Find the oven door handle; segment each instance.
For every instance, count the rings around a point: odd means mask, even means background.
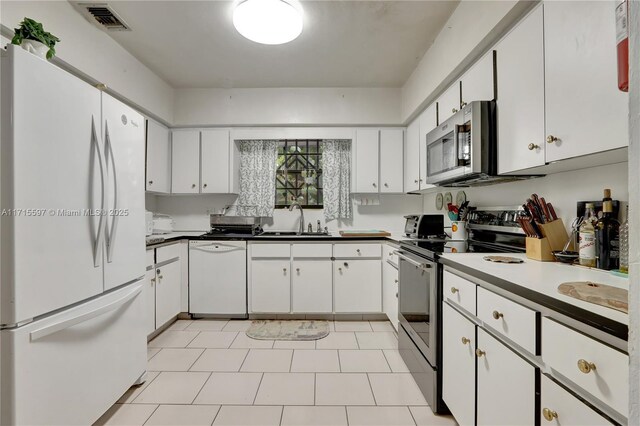
[[[398,251],[394,251],[393,254],[397,255],[400,259],[404,260],[417,267],[423,269],[428,269],[432,268],[432,264],[421,263],[414,260],[404,255],[404,252]]]

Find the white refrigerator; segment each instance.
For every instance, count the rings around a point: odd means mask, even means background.
[[[51,425],[92,424],[135,382],[144,380],[146,368],[146,342],[141,291],[145,268],[144,175],[145,138],[143,117],[132,109],[61,69],[15,46],[9,46],[1,55],[1,63],[0,240],[0,424]]]

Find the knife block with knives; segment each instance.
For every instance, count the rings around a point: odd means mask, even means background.
[[[569,238],[563,222],[560,218],[553,221],[543,224],[539,222],[538,226],[543,237],[542,238],[526,237],[526,254],[529,259],[541,261],[554,261],[556,260],[552,253],[554,251],[558,251],[563,250],[566,243]]]
[[[536,194],[532,194],[530,198],[523,204],[523,215],[517,219],[521,226],[527,236],[526,241],[526,254],[528,258],[541,261],[555,261],[552,251],[562,251],[569,238],[566,229],[562,220],[558,218],[552,204],[546,202],[544,198],[540,197]]]

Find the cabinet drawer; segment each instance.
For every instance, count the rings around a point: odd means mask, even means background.
[[[334,256],[337,258],[381,258],[381,244],[334,244]]]
[[[318,244],[313,243],[309,244],[292,244],[292,253],[294,258],[330,258],[332,255],[332,244]]]
[[[290,258],[291,248],[290,244],[251,244],[251,254],[252,258]]]
[[[444,271],[443,278],[443,297],[451,302],[460,306],[469,312],[475,315],[476,311],[476,284],[447,271]]]
[[[477,288],[477,316],[488,325],[527,350],[532,354],[536,355],[536,312],[532,310],[487,290],[483,288]]]
[[[545,363],[600,400],[624,416],[628,416],[628,368],[629,360],[627,355],[619,351],[547,318],[543,318],[542,325],[542,358]]]
[[[146,250],[146,256],[145,260],[146,260],[145,264],[146,268],[153,267],[153,266],[155,262],[154,250],[152,249],[148,250]]]
[[[176,257],[180,258],[180,244],[176,243],[171,245],[160,247],[156,249],[156,259],[157,263],[159,263],[176,258]]]
[[[541,389],[541,402],[540,411],[541,419],[546,420],[541,423],[559,426],[577,426],[588,425],[593,426],[610,425],[611,423],[592,409],[557,384],[546,376],[542,376]]]

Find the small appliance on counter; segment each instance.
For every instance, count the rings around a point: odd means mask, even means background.
[[[173,232],[173,226],[174,222],[171,216],[163,214],[153,213],[153,234],[167,234]]]
[[[210,224],[211,228],[209,232],[199,237],[202,239],[214,239],[218,237],[236,237],[240,238],[250,236],[260,235],[263,231],[261,224],[261,220],[259,217],[245,216],[229,216],[222,214],[210,214]]]
[[[153,233],[153,213],[149,211],[145,210],[145,234],[147,237],[152,235]]]
[[[445,238],[444,227],[444,216],[440,214],[433,214],[427,215],[421,214],[423,215],[408,215],[404,217],[406,218],[404,233],[407,237],[417,239],[440,238]]]

